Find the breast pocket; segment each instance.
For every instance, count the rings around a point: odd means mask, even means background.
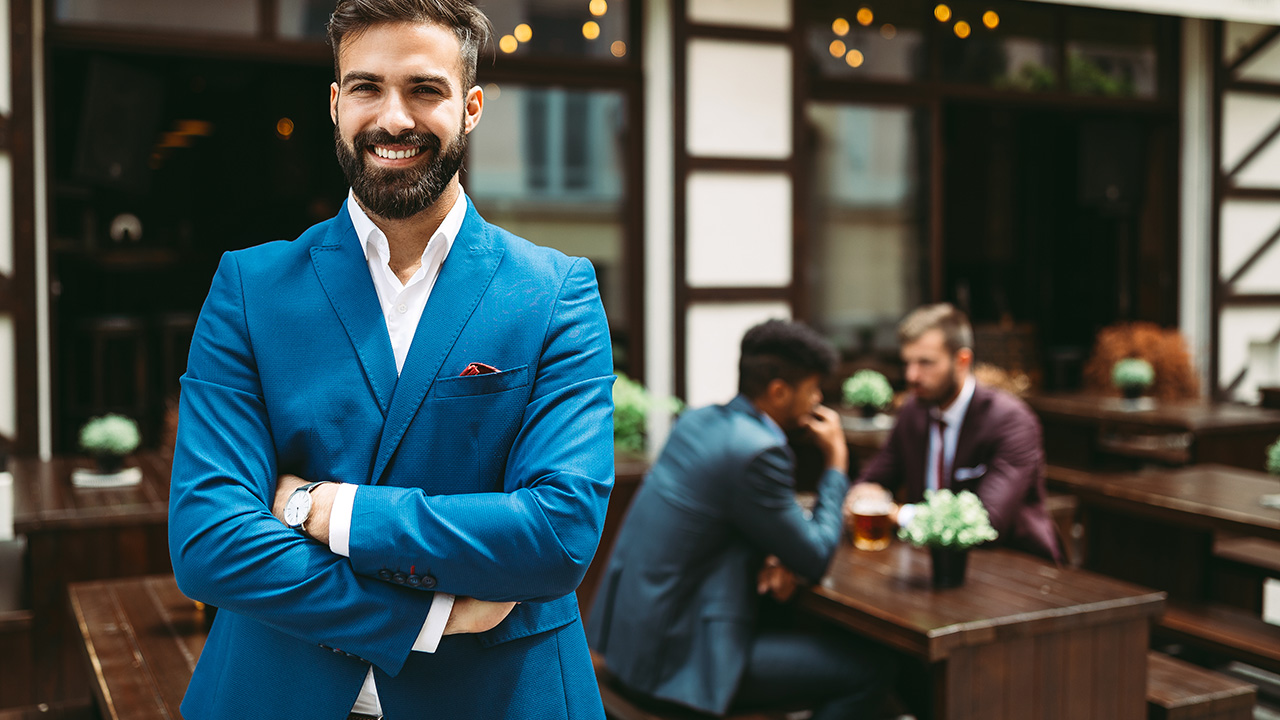
[[[498,393],[513,389],[527,386],[530,381],[529,365],[525,365],[495,373],[450,377],[437,380],[431,392],[433,397],[466,397]]]

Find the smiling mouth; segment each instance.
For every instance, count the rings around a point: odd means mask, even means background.
[[[380,158],[389,159],[405,159],[414,157],[421,152],[422,147],[417,147],[401,150],[395,150],[386,148],[379,146],[372,146],[371,151]]]

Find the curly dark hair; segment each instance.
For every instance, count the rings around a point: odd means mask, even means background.
[[[333,50],[335,77],[341,83],[339,57],[342,40],[349,36],[357,36],[375,24],[403,22],[439,24],[452,30],[460,41],[463,91],[475,86],[479,49],[489,43],[493,28],[484,13],[469,0],[341,0],[331,16],[327,28],[329,42]]]
[[[835,372],[839,359],[837,351],[827,339],[803,323],[774,319],[748,329],[742,340],[739,367],[739,392],[751,399],[761,397],[773,379],[781,379],[791,385],[797,384],[805,378],[815,374],[825,378]]]

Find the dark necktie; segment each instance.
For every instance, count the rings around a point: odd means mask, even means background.
[[[935,418],[934,421],[938,431],[938,450],[936,466],[936,473],[938,489],[942,489],[948,487],[949,483],[944,473],[945,457],[945,431],[947,427],[947,423],[941,418]]]

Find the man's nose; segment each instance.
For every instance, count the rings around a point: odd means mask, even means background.
[[[379,118],[379,126],[393,136],[397,136],[402,133],[413,129],[415,123],[404,100],[399,93],[392,92],[387,94]]]

